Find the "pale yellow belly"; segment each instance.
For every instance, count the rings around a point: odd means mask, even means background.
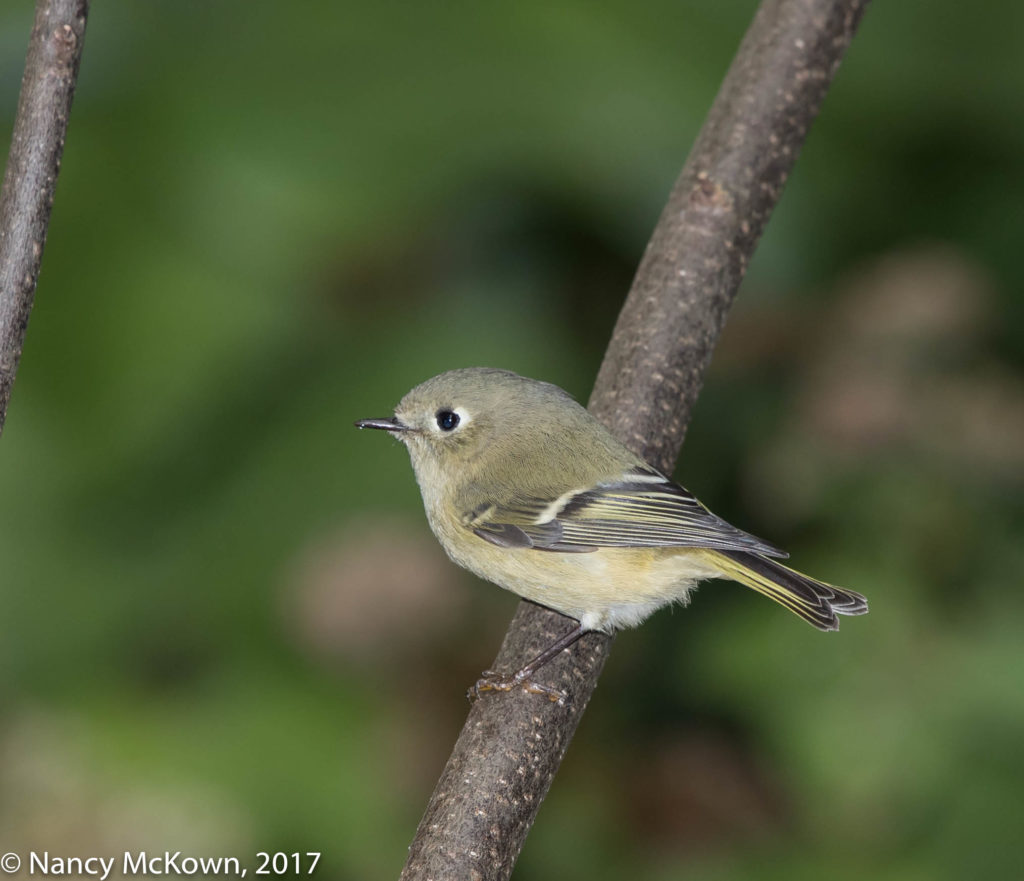
[[[502,548],[485,541],[459,525],[446,528],[431,519],[431,525],[448,554],[455,562],[479,576],[521,596],[577,619],[590,629],[612,630],[636,625],[658,608],[676,601],[684,602],[698,581],[718,575],[713,554],[703,549],[677,548],[636,549],[632,548],[604,548],[588,553],[568,553]]]

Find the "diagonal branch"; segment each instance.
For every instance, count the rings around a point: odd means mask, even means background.
[[[90,0],[38,0],[0,200],[0,434],[4,425],[10,395],[21,354],[36,287],[83,44]]]
[[[718,335],[756,245],[865,8],[867,0],[764,0],[738,51],[650,241],[617,324],[591,397],[590,409],[627,445],[666,472],[672,469]],[[411,845],[402,879],[507,879],[597,681],[612,641],[592,632],[541,671],[543,681],[568,693],[565,707],[522,692],[488,694],[474,704]],[[519,606],[497,658],[494,669],[514,670],[574,623],[556,613],[525,602]]]

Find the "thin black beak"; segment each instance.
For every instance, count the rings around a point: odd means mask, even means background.
[[[382,430],[391,432],[398,431],[407,431],[411,428],[403,424],[395,417],[388,418],[358,420],[354,423],[357,428],[362,429],[366,428]]]

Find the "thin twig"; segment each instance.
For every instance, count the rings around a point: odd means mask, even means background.
[[[0,430],[2,434],[12,387],[22,351],[45,242],[84,39],[89,0],[38,0],[0,200]]]
[[[665,471],[671,471],[716,340],[758,240],[864,10],[867,0],[764,0],[743,41],[654,232],[614,331],[589,406],[625,444]],[[507,879],[593,690],[611,644],[610,637],[590,633],[540,672],[540,680],[568,694],[565,707],[525,692],[488,694],[474,705],[433,794],[410,849],[402,879]],[[539,606],[521,602],[495,663],[496,670],[513,670],[575,623]]]

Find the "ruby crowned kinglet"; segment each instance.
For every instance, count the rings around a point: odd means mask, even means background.
[[[589,630],[609,631],[637,625],[657,609],[674,602],[686,602],[699,580],[718,577],[733,579],[773,599],[821,630],[838,630],[837,614],[860,615],[869,610],[864,596],[810,578],[775,562],[788,554],[716,517],[687,491],[623,447],[602,424],[560,388],[498,369],[472,368],[445,372],[412,389],[398,404],[393,418],[360,420],[356,426],[387,431],[407,446],[432,530],[452,560],[486,580],[577,620],[579,625],[511,676],[486,673],[473,691],[507,690],[520,685],[556,698],[560,695],[529,680],[537,669]]]

